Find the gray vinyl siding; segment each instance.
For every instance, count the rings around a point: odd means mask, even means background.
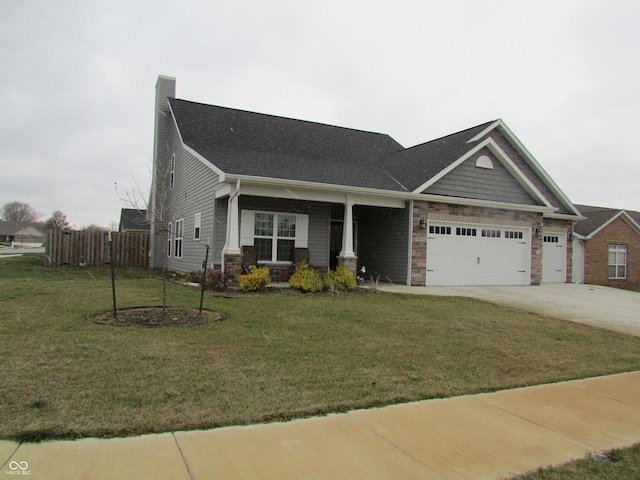
[[[425,191],[428,194],[442,195],[519,204],[536,205],[535,201],[515,178],[511,174],[502,163],[485,148],[464,162]],[[492,161],[494,169],[488,169],[476,167],[476,159],[482,155],[488,156]]]
[[[163,191],[162,186],[156,185],[164,182],[162,173],[166,171],[171,155],[170,143],[173,121],[166,105],[167,97],[175,96],[175,79],[160,77],[157,82],[155,99],[154,152],[154,169],[152,181],[152,191],[148,208],[151,221],[151,233],[152,237],[151,248],[151,266],[157,268],[162,267],[165,254],[163,240],[165,233],[156,213],[160,207]]]
[[[247,196],[240,196],[239,201],[239,206],[240,210],[246,209],[251,210],[257,210],[275,212],[281,212],[305,214],[309,215],[308,247],[309,251],[309,264],[318,267],[324,267],[329,265],[330,218],[331,207],[329,203],[288,200],[273,198],[267,198]]]
[[[380,276],[380,281],[407,284],[407,277],[409,253],[409,240],[411,236],[409,231],[410,217],[410,208],[399,209],[372,207],[357,207],[357,215],[359,234],[358,269],[365,265],[368,279],[370,275]]]
[[[222,251],[224,248],[226,240],[227,221],[228,211],[228,197],[226,197],[215,200],[215,217],[213,231],[213,239],[212,243],[214,268],[218,269],[221,268],[222,256]]]
[[[499,131],[493,130],[490,135],[522,172],[528,178],[553,206],[559,208],[558,213],[566,214],[571,213],[566,207],[552,192],[546,184],[533,170],[517,151],[505,138]]]
[[[205,256],[207,243],[211,236],[211,247],[213,247],[215,238],[214,233],[214,200],[215,190],[219,183],[219,177],[213,170],[183,148],[177,132],[174,126],[172,132],[170,146],[176,158],[175,166],[174,187],[169,190],[168,199],[170,207],[168,211],[168,221],[172,222],[175,231],[175,220],[184,220],[182,258],[175,258],[175,236],[171,254],[167,261],[167,267],[171,270],[185,273],[201,269]],[[194,220],[197,213],[201,213],[201,231],[199,240],[194,240]],[[209,253],[209,265],[213,259],[214,252],[212,248]]]

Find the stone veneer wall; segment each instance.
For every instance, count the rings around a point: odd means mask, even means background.
[[[531,228],[531,284],[536,285],[541,284],[542,274],[542,237],[535,234],[536,229],[543,229],[543,219],[542,214],[533,212],[515,211],[481,207],[455,205],[431,202],[414,201],[413,212],[411,275],[411,285],[420,286],[426,285],[426,279],[427,267],[426,263],[427,253],[427,230],[419,227],[421,217],[426,221],[430,219],[436,219],[441,221],[466,222],[489,225],[493,224]]]

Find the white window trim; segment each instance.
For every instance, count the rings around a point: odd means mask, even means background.
[[[174,258],[183,258],[184,240],[184,219],[175,220],[174,250]]]
[[[294,242],[294,248],[308,248],[308,239],[309,217],[307,214],[303,214],[287,212],[246,210],[241,210],[240,246],[254,246],[254,230],[255,214],[257,213],[274,215],[274,234],[273,239],[277,240],[277,223],[277,217],[280,215],[296,216],[296,230]],[[277,241],[275,241],[272,247],[272,261],[261,261],[270,264],[282,264],[287,265],[293,263],[288,261],[278,261],[273,259],[277,259]]]
[[[167,257],[171,257],[172,247],[172,239],[173,241],[172,234],[172,222],[169,222],[168,225],[167,241],[168,241]]]
[[[611,266],[615,266],[615,275],[611,277],[607,271],[608,279],[615,280],[623,280],[627,278],[628,254],[628,250],[626,245],[614,244],[616,245],[609,245],[608,250],[608,255],[607,270],[611,267]],[[624,276],[618,276],[618,267],[624,266]],[[611,253],[615,253],[615,263],[610,263],[609,256]],[[624,252],[624,263],[619,262],[619,254]]]
[[[194,216],[194,240],[200,240],[202,236],[201,227],[201,213],[196,213]]]
[[[169,184],[170,189],[173,189],[175,184],[175,174],[176,158],[175,153],[171,155],[170,166],[170,186]]]

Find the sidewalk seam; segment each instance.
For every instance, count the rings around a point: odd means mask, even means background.
[[[346,412],[346,415],[354,420],[372,434],[380,439],[384,442],[400,452],[413,461],[435,475],[443,480],[447,480],[447,478],[437,471],[428,465],[422,462],[406,451],[385,437],[374,430],[368,425],[362,421],[358,418],[351,414],[353,412]]]
[[[601,451],[595,446],[561,432],[559,432],[548,426],[534,421],[526,416],[520,415],[516,413],[499,406],[490,403],[485,401],[480,398],[476,397],[475,400],[480,402],[485,405],[496,409],[510,415],[525,421],[531,424],[577,443],[587,447],[591,451]]]
[[[22,442],[20,442],[16,447],[14,451],[10,454],[9,455],[2,465],[1,468],[4,469],[6,465],[7,465],[11,458],[13,458],[21,446],[22,444]]]
[[[173,438],[177,448],[179,452],[186,469],[189,477],[191,480],[195,480],[194,478],[184,455],[181,447],[176,437],[174,432],[170,432]]]

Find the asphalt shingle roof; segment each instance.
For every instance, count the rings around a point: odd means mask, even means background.
[[[403,150],[403,146],[388,135],[269,115],[203,104],[177,99],[168,99],[185,144],[192,148],[225,173],[297,180],[322,183],[395,190],[401,189],[380,167],[388,154]]]
[[[624,209],[617,209],[604,207],[585,205],[580,205],[576,204],[575,206],[586,219],[575,223],[574,231],[579,234],[586,237],[605,224]],[[625,210],[634,221],[640,225],[640,212]]]
[[[405,186],[407,190],[412,191],[440,172],[475,146],[466,143],[493,123],[492,121],[409,148],[391,155],[387,159],[384,170]]]
[[[146,218],[147,210],[129,209],[125,209],[124,207],[121,211],[120,226],[120,230],[144,230],[146,231],[150,229],[150,225]]]
[[[473,142],[469,142],[493,124],[495,120],[406,149],[389,135],[199,103],[169,97],[169,103],[184,143],[226,174],[282,179],[392,191],[411,192],[442,171],[473,148],[491,132]],[[546,193],[556,201],[561,213],[569,213],[551,192]],[[546,188],[542,180],[537,179],[539,188]]]

